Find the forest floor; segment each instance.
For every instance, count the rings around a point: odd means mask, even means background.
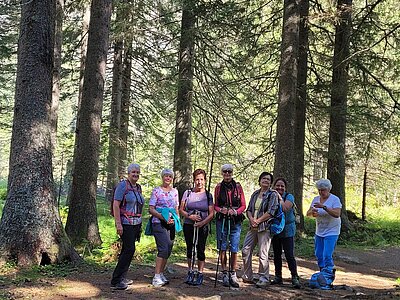
[[[313,290],[308,287],[308,279],[317,269],[314,260],[298,259],[298,270],[303,286],[300,290],[291,288],[289,274],[285,264],[284,273],[285,284],[281,286],[269,286],[263,290],[252,285],[240,282],[240,289],[231,289],[224,287],[219,282],[214,289],[215,261],[207,260],[205,273],[206,277],[203,286],[189,286],[182,282],[186,275],[186,268],[184,264],[177,263],[169,265],[170,274],[166,274],[170,280],[170,284],[161,288],[155,288],[150,285],[154,268],[149,265],[142,265],[134,263],[128,276],[135,281],[126,291],[114,291],[110,289],[110,278],[113,270],[109,268],[84,267],[63,277],[44,276],[35,280],[13,281],[12,278],[18,278],[18,273],[2,275],[6,280],[0,283],[0,298],[9,299],[143,299],[244,299],[334,299],[342,298],[349,299],[400,299],[400,288],[396,279],[400,277],[400,247],[390,247],[385,249],[359,250],[338,248],[335,253],[335,262],[337,270],[334,290],[329,291]],[[253,268],[257,268],[257,258],[254,258]],[[271,263],[271,274],[274,274],[273,263]],[[237,275],[241,275],[240,269]]]

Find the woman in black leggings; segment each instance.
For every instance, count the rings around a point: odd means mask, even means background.
[[[274,185],[274,189],[280,194],[280,202],[285,213],[285,226],[283,230],[280,234],[273,236],[272,243],[274,255],[275,275],[275,279],[271,281],[271,284],[283,284],[282,273],[282,248],[283,248],[290,272],[291,272],[292,282],[293,287],[300,288],[299,277],[297,273],[297,266],[294,254],[294,238],[296,231],[296,227],[294,209],[294,198],[292,194],[286,192],[287,181],[283,178],[276,178]]]
[[[203,271],[205,263],[205,247],[208,234],[208,223],[213,219],[214,208],[212,195],[205,189],[206,181],[206,175],[205,171],[201,169],[198,169],[193,172],[194,189],[185,191],[183,195],[180,208],[180,212],[185,218],[183,227],[184,235],[187,247],[187,251],[188,275],[185,282],[191,285],[201,285],[203,281]],[[198,270],[197,276],[195,279],[193,270],[192,259],[193,247],[193,237],[196,229],[198,230],[197,245],[196,249]]]

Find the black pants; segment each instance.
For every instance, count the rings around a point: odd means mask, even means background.
[[[296,261],[294,255],[294,237],[281,238],[274,236],[272,240],[272,243],[274,255],[275,275],[281,277],[282,277],[282,248],[283,248],[288,265],[290,271],[292,276],[297,276],[297,266]]]
[[[127,225],[123,224],[123,233],[121,237],[122,241],[122,247],[121,252],[119,256],[118,261],[112,276],[111,284],[118,284],[124,277],[125,279],[127,273],[135,251],[135,242],[137,238],[140,233],[141,228],[141,224],[137,225]]]
[[[206,242],[208,234],[208,227],[207,225],[198,229],[198,239],[196,251],[197,253],[197,259],[200,261],[205,261],[205,250]],[[183,227],[184,235],[187,247],[187,258],[190,259],[192,258],[194,229],[194,225],[192,224],[184,224]]]

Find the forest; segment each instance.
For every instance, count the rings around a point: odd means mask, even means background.
[[[221,166],[228,163],[234,165],[234,178],[242,185],[247,203],[253,191],[258,188],[257,178],[264,170],[286,179],[301,218],[297,227],[296,255],[313,262],[313,239],[315,220],[304,215],[318,192],[314,182],[322,178],[331,179],[333,193],[341,199],[341,234],[338,244],[346,254],[356,249],[368,252],[386,248],[393,256],[400,251],[400,117],[400,19],[395,0],[283,0],[210,0],[83,0],[75,1],[53,0],[31,1],[4,0],[0,4],[0,285],[7,288],[0,298],[13,299],[20,297],[15,289],[40,274],[41,278],[75,276],[79,265],[90,278],[98,270],[108,276],[98,280],[108,282],[119,250],[119,241],[112,218],[108,212],[114,188],[121,179],[127,176],[127,165],[137,162],[141,168],[140,182],[147,203],[153,188],[161,184],[160,173],[165,167],[174,171],[174,184],[180,195],[193,186],[192,172],[199,167],[207,172],[207,188],[211,193],[222,179]],[[147,268],[153,267],[155,246],[153,240],[143,236],[131,266],[142,263]],[[400,275],[394,264],[381,274],[391,284],[381,286],[398,295]],[[176,269],[184,254],[184,238],[179,236],[172,262]],[[315,297],[307,289],[280,297]],[[376,293],[380,286],[366,290],[370,278],[365,276],[364,294]],[[112,299],[115,295],[101,293],[77,298],[103,297]],[[211,256],[216,257],[215,241],[206,249]],[[178,299],[179,291],[171,289],[164,295]],[[207,296],[204,290],[196,294],[184,293],[194,298]],[[152,299],[150,288],[142,299]],[[301,277],[305,283],[311,273],[304,273]],[[146,203],[144,220],[149,218]]]

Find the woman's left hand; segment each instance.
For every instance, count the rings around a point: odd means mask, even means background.
[[[167,222],[167,224],[173,224],[174,222],[174,220],[173,219],[169,219]]]
[[[203,227],[204,225],[204,221],[199,221],[201,222],[196,222],[194,223],[194,227]]]

